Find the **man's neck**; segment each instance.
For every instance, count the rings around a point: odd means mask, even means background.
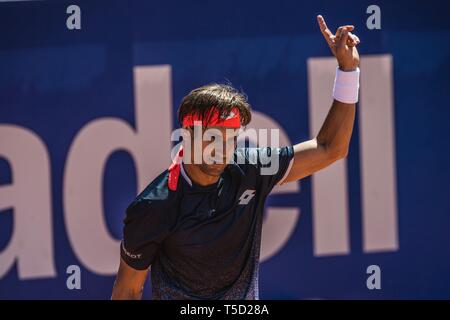
[[[199,167],[194,164],[185,164],[183,163],[181,164],[189,177],[194,183],[199,185],[202,186],[206,186],[214,184],[219,180],[219,176],[217,176],[209,175],[203,172]]]

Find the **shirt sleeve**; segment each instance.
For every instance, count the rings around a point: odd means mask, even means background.
[[[237,151],[241,158],[237,157],[238,161],[244,161],[253,168],[253,174],[258,178],[258,186],[268,193],[272,190],[275,185],[282,184],[291,169],[294,159],[294,152],[292,146],[287,146],[285,147],[274,147],[252,148],[244,148]]]
[[[142,199],[138,198],[132,202],[126,211],[126,217],[124,221],[123,235],[123,239],[121,243],[121,258],[131,267],[138,270],[145,270],[152,264],[163,241],[169,234],[169,225],[168,212],[152,204],[152,200]]]

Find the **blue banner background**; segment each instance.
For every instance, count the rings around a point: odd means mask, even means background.
[[[19,280],[16,265],[0,280],[0,298],[91,299],[106,299],[110,297],[114,277],[97,275],[82,267],[72,250],[64,228],[62,198],[62,179],[67,153],[75,135],[86,123],[99,117],[114,116],[134,124],[133,66],[168,64],[172,66],[173,123],[176,128],[175,111],[180,100],[191,89],[206,83],[229,81],[246,92],[253,106],[282,124],[292,142],[298,142],[309,138],[306,60],[310,57],[330,56],[330,52],[317,27],[315,17],[322,13],[331,29],[351,22],[362,41],[359,48],[361,55],[389,53],[393,56],[399,251],[367,254],[362,251],[358,124],[355,128],[348,160],[350,208],[351,255],[314,258],[312,249],[311,178],[302,179],[301,193],[271,196],[268,205],[298,206],[302,213],[294,233],[280,252],[260,267],[260,295],[262,299],[343,298],[450,298],[450,187],[450,152],[448,147],[450,111],[450,40],[449,4],[445,1],[378,1],[382,15],[382,30],[366,29],[366,9],[372,1],[226,1],[115,1],[43,1],[0,4],[0,24],[2,32],[0,47],[0,124],[16,124],[30,129],[45,141],[51,160],[54,246],[57,278]],[[137,192],[133,162],[126,152],[115,152],[109,160],[105,171],[104,192],[105,217],[111,234],[120,240],[124,209]],[[0,213],[0,251],[7,246],[14,224],[13,209]],[[82,290],[67,290],[66,285],[66,266],[79,263],[82,268]],[[71,31],[66,28],[66,9],[69,4],[78,4],[82,11],[82,30]],[[377,263],[382,269],[382,290],[368,290],[366,286],[366,266]],[[0,157],[0,186],[14,181],[8,163]],[[151,292],[148,281],[143,296],[150,297]]]

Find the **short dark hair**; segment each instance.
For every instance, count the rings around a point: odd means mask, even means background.
[[[210,110],[214,107],[218,109],[220,113],[220,117],[224,119],[229,116],[231,111],[235,106],[238,110],[240,115],[240,121],[242,126],[246,126],[251,120],[251,107],[247,100],[247,96],[243,92],[239,91],[230,85],[226,84],[211,83],[195,89],[192,91],[182,99],[178,112],[178,120],[181,126],[185,115],[196,114],[206,121],[207,121],[206,116],[211,115]]]

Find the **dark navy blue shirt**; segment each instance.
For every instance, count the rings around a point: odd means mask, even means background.
[[[235,161],[227,166],[216,184],[205,186],[199,186],[192,182],[182,168],[176,191],[170,190],[167,185],[169,172],[166,170],[147,186],[128,207],[124,225],[124,233],[121,248],[121,257],[131,268],[143,270],[151,266],[152,299],[258,299],[258,273],[264,203],[272,188],[286,177],[293,161],[293,147],[282,148],[252,148],[236,149]],[[262,168],[267,168],[271,165],[260,161],[260,155],[276,156],[279,164],[273,174],[262,173]],[[243,157],[246,163],[237,162],[238,157]]]

